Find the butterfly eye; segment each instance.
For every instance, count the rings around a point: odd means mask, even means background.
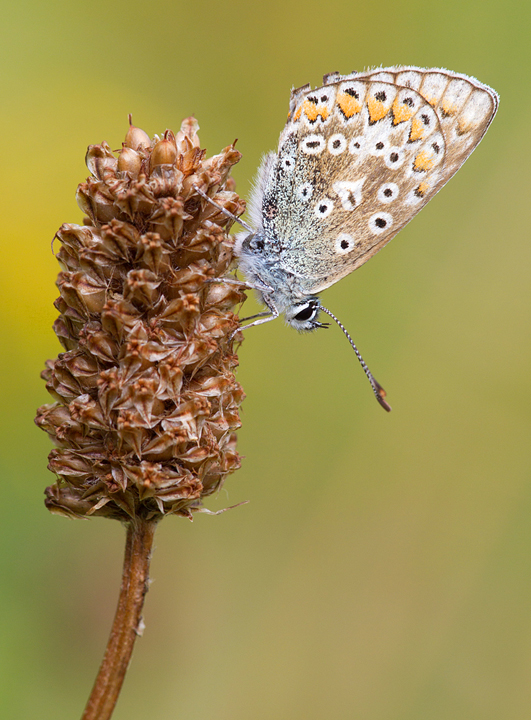
[[[258,253],[263,251],[264,249],[264,240],[260,237],[255,237],[250,241],[249,245],[250,249],[254,252]]]
[[[316,315],[317,309],[314,305],[307,305],[294,316],[295,320],[303,322],[310,320]]]

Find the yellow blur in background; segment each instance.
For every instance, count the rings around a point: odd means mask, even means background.
[[[2,487],[0,625],[0,715],[10,719],[68,720],[80,716],[102,656],[118,593],[124,534],[120,525],[103,520],[67,521],[45,511],[42,492],[54,479],[46,469],[49,440],[32,422],[36,407],[49,399],[39,375],[45,360],[61,350],[52,332],[57,265],[50,241],[62,223],[82,221],[73,194],[86,175],[85,146],[104,140],[119,149],[127,128],[127,114],[152,137],[195,113],[203,146],[211,155],[236,139],[243,158],[233,175],[244,198],[262,153],[275,148],[287,115],[290,87],[319,82],[323,73],[397,64],[440,66],[477,77],[501,93],[500,111],[482,143],[450,183],[386,249],[322,298],[348,328],[394,408],[390,416],[382,410],[338,327],[301,337],[278,320],[249,332],[241,348],[239,379],[247,393],[238,444],[245,463],[208,507],[216,509],[250,499],[251,503],[216,517],[168,518],[159,527],[145,612],[146,631],[137,646],[114,718],[118,720],[322,720],[527,720],[531,715],[530,230],[530,7],[517,0],[373,3],[305,0],[262,3],[234,2],[40,2],[23,0],[4,9],[0,31],[2,260],[1,264]]]

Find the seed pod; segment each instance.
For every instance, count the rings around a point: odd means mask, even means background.
[[[140,147],[149,148],[151,144],[151,141],[147,133],[143,130],[137,127],[132,124],[132,116],[130,113],[129,118],[129,128],[124,143],[125,146],[136,151],[140,149]]]
[[[162,140],[158,141],[153,148],[150,158],[150,166],[152,170],[159,165],[173,165],[177,158],[177,149],[174,134],[170,131],[166,131]]]
[[[118,158],[117,167],[119,171],[128,172],[133,177],[137,177],[140,171],[142,163],[142,159],[138,152],[128,147],[124,143]]]

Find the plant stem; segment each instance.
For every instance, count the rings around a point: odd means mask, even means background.
[[[130,660],[136,638],[140,633],[141,615],[145,596],[148,589],[148,575],[154,534],[157,521],[136,518],[127,525],[126,543],[121,588],[116,613],[104,657],[83,715],[81,720],[109,720],[115,707]]]

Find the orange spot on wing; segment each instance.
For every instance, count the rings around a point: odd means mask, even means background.
[[[415,158],[413,166],[413,169],[417,171],[426,171],[432,168],[434,164],[434,162],[429,153],[425,151],[421,151]]]
[[[421,196],[423,196],[427,192],[429,188],[429,184],[424,181],[420,183],[416,189],[416,193]]]
[[[315,121],[318,115],[317,106],[306,99],[303,104],[303,110],[305,114],[310,121]]]
[[[370,95],[367,101],[367,105],[369,112],[370,123],[376,122],[386,116],[388,112],[389,108],[384,105],[384,103],[378,100],[371,96]]]
[[[302,112],[302,105],[299,105],[296,110],[293,116],[293,121],[295,121],[299,120]]]
[[[438,99],[434,97],[433,98],[429,98],[425,96],[424,95],[424,99],[434,108],[438,101]]]
[[[400,103],[397,97],[392,105],[393,121],[394,125],[404,122],[410,119],[414,112],[407,104]]]
[[[421,119],[414,117],[411,124],[411,129],[409,137],[409,141],[414,141],[422,139],[424,136],[424,126]]]
[[[348,119],[357,114],[361,111],[361,103],[354,97],[346,93],[338,93],[337,98],[337,104],[344,116]]]
[[[458,134],[463,134],[467,132],[471,129],[473,123],[471,122],[469,118],[460,118],[458,121],[458,129],[457,127]]]
[[[325,121],[329,115],[329,111],[326,105],[317,105],[313,103],[308,100],[305,100],[302,107],[305,114],[310,122],[315,122],[319,116]]]
[[[456,108],[455,107],[452,103],[447,100],[443,100],[441,104],[441,108],[443,113],[446,115],[451,115],[455,113],[456,112]]]

